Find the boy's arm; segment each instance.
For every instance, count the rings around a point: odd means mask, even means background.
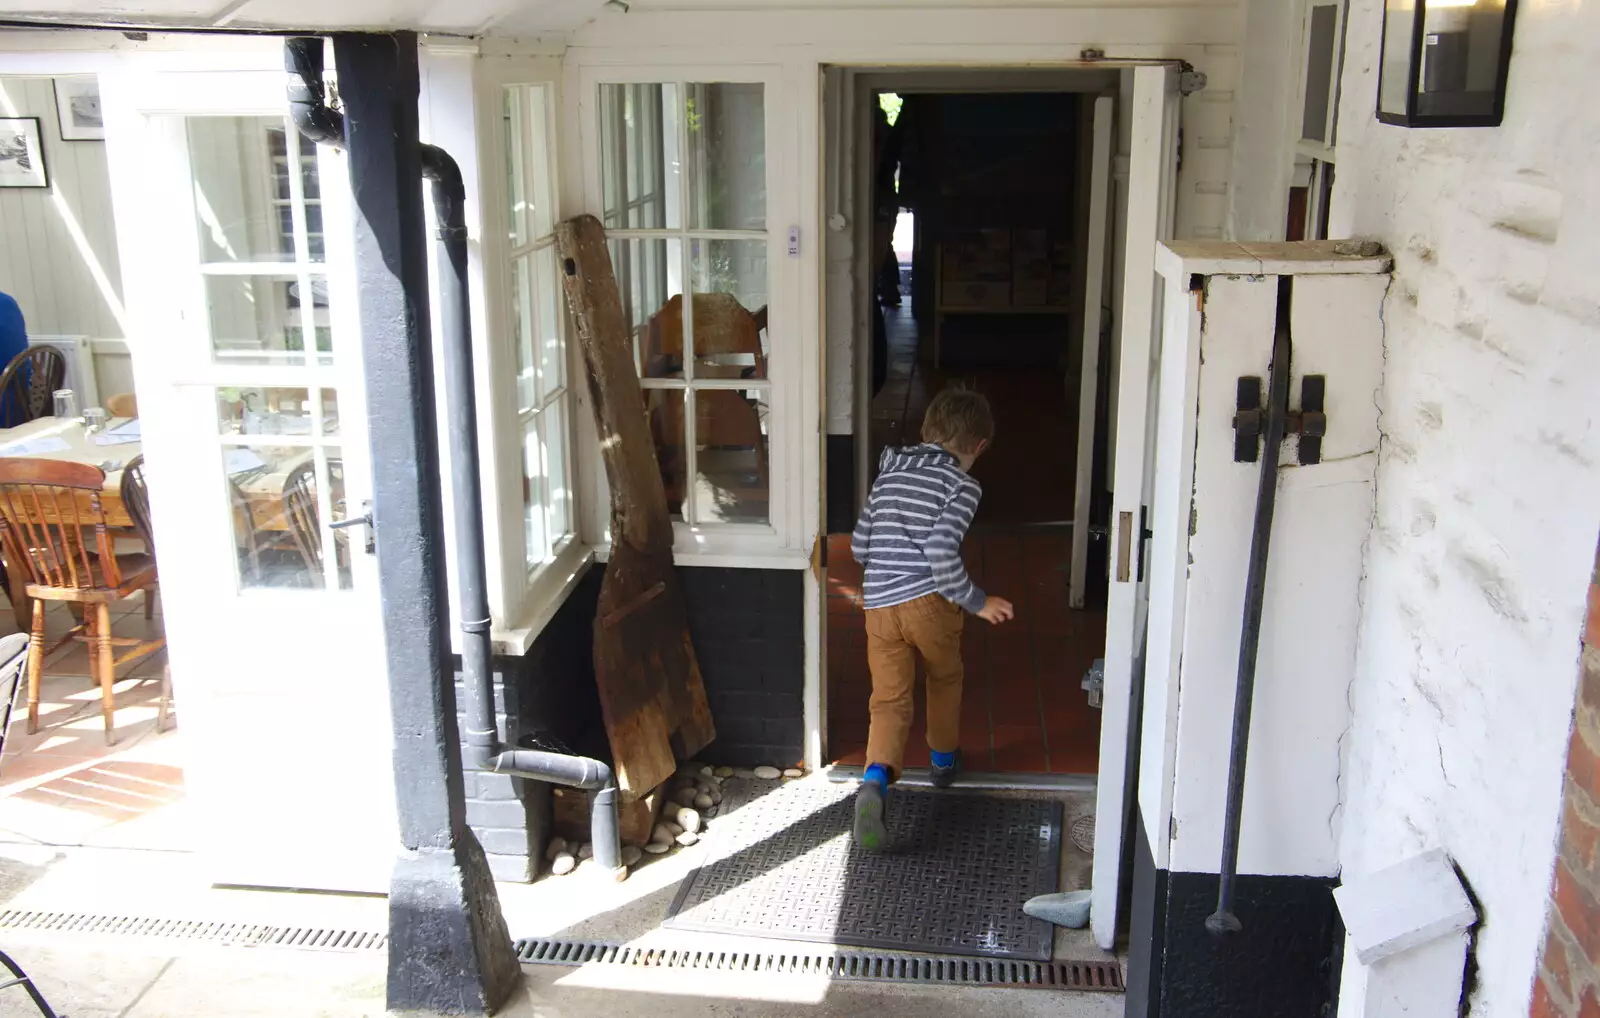
[[[871,526],[871,511],[870,502],[864,507],[852,533],[851,544],[852,555],[857,562],[865,567],[870,540]]]
[[[961,554],[961,544],[978,505],[979,490],[976,484],[969,481],[959,487],[953,498],[947,503],[933,526],[924,549],[924,554],[931,568],[934,581],[940,594],[975,615],[983,608],[987,595],[973,583],[967,572]]]

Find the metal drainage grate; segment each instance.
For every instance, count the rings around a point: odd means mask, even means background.
[[[52,912],[8,910],[0,912],[0,929],[23,930],[164,938],[231,946],[294,948],[333,951],[375,951],[387,948],[387,934],[373,932],[180,919],[116,916]]]
[[[1120,965],[1114,962],[1048,962],[853,951],[808,951],[752,952],[641,947],[603,942],[533,939],[516,942],[518,957],[524,963],[575,967],[585,965],[820,976],[838,980],[1093,991],[1119,993],[1124,990]]]

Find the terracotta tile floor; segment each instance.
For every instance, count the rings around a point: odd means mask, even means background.
[[[888,313],[889,367],[886,384],[873,403],[872,436],[875,456],[887,444],[914,442],[929,396],[947,382],[961,381],[990,396],[998,431],[992,451],[977,462],[973,474],[985,487],[982,503],[964,548],[969,570],[979,585],[1016,603],[1017,619],[996,628],[970,618],[963,643],[966,668],[962,744],[969,768],[1016,772],[1090,774],[1097,770],[1100,711],[1088,706],[1080,679],[1104,647],[1104,611],[1073,611],[1066,606],[1071,527],[1052,524],[1071,519],[1076,453],[1076,412],[1063,371],[1035,355],[1031,362],[1004,363],[1007,349],[1022,351],[1031,337],[969,337],[950,344],[945,368],[933,371],[919,355],[918,331],[907,307]],[[870,684],[865,652],[864,613],[858,602],[859,567],[850,554],[848,534],[830,537],[828,615],[829,747],[840,763],[864,764]],[[907,757],[908,766],[928,765],[921,685]]]
[[[1018,611],[1014,621],[997,627],[969,618],[964,637],[965,678],[961,745],[971,769],[1040,773],[1093,774],[1097,769],[1100,711],[1089,706],[1079,682],[1104,645],[1104,613],[1069,610],[1061,567],[1067,562],[1068,529],[979,530],[969,535],[965,549],[969,572],[984,589],[1012,599]],[[841,763],[864,765],[870,690],[863,612],[858,597],[860,573],[845,535],[834,535],[829,544],[828,613],[829,745],[832,756]],[[917,685],[917,710],[906,758],[907,766],[928,766],[922,687]]]

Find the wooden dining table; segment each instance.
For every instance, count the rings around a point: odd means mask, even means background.
[[[142,441],[135,439],[137,419],[113,418],[98,435],[90,435],[79,420],[44,417],[14,428],[0,429],[0,457],[22,457],[54,460],[100,466],[106,473],[100,501],[108,527],[132,531],[134,524],[120,493],[124,466],[142,454]],[[250,520],[237,520],[235,525],[249,527],[256,531],[286,532],[290,525],[282,501],[284,484],[290,473],[311,455],[309,448],[303,458],[244,474],[236,486],[244,498],[244,506],[234,506],[236,515],[248,511]],[[31,601],[23,593],[29,578],[8,560],[4,565],[18,623],[25,632],[30,624]]]

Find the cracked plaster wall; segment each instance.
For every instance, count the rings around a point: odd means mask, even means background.
[[[1584,85],[1600,58],[1600,5],[1572,0],[1525,0],[1518,12],[1504,126],[1496,129],[1407,130],[1379,125],[1374,118],[1382,3],[1351,0],[1332,223],[1335,234],[1379,238],[1395,255],[1395,276],[1388,298],[1376,514],[1367,554],[1340,855],[1345,875],[1368,872],[1435,845],[1452,854],[1481,907],[1470,1015],[1526,1015],[1551,878],[1586,590],[1600,518],[1600,170],[1600,112]]]

